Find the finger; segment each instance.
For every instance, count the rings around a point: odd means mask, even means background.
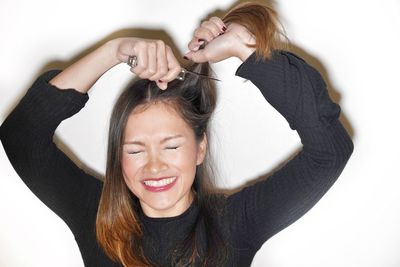
[[[147,51],[145,47],[146,46],[140,45],[137,50],[137,66],[130,69],[130,71],[141,77],[142,72],[144,72],[147,67],[147,59],[148,61]]]
[[[156,80],[156,83],[158,87],[162,90],[168,89],[167,88],[167,83],[166,82],[162,82],[158,80]]]
[[[196,37],[200,39],[203,39],[209,42],[215,37],[212,31],[209,29],[205,27],[199,27],[201,28],[197,28],[194,33],[194,37]]]
[[[163,41],[159,40],[157,42],[157,71],[154,75],[149,78],[151,80],[157,80],[164,76],[168,73],[168,64],[166,54],[166,47]]]
[[[189,42],[188,46],[189,50],[193,51],[197,51],[201,45],[202,44],[206,41],[202,40],[204,39],[194,38]]]
[[[194,52],[195,51],[191,51],[185,54],[186,57],[190,60],[191,60],[196,63],[203,63],[209,61],[208,59],[207,52],[206,50],[201,50]]]
[[[173,80],[178,76],[182,69],[178,61],[174,55],[173,54],[171,48],[167,46],[166,51],[167,60],[168,64],[168,73],[164,76],[159,79],[166,83],[167,83]]]
[[[142,71],[141,78],[145,78],[148,79],[156,73],[157,69],[157,47],[155,43],[152,42],[148,44],[147,49],[147,59],[148,57],[147,67],[143,73]]]
[[[210,22],[212,22],[217,25],[217,26],[220,30],[221,32],[225,32],[227,28],[227,27],[224,22],[223,22],[221,18],[214,16],[209,19]]]
[[[196,29],[194,33],[194,38],[189,42],[188,46],[189,50],[193,51],[197,51],[198,50],[200,45],[205,42],[200,41],[203,39],[208,41],[209,42],[214,38],[220,35],[225,32],[227,28],[224,23],[220,18],[216,17],[212,17],[208,21],[204,21],[199,28]]]
[[[206,41],[210,41],[217,36],[223,31],[218,25],[211,21],[205,21],[200,25],[204,28],[208,30],[212,33],[212,39]]]

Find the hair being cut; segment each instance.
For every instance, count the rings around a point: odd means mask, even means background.
[[[248,31],[252,33],[256,40],[256,44],[254,45],[248,44],[248,47],[252,47],[256,49],[256,54],[258,58],[262,58],[266,60],[270,59],[273,50],[287,48],[288,42],[288,38],[287,38],[283,27],[279,20],[278,15],[272,6],[259,4],[260,3],[245,2],[236,6],[227,13],[222,19],[225,24],[233,23],[237,23],[245,27]]]

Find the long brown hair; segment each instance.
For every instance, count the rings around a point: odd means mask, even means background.
[[[153,266],[145,256],[142,247],[143,230],[138,215],[140,204],[136,196],[131,193],[123,178],[121,164],[123,136],[128,117],[136,108],[142,110],[157,102],[162,102],[172,107],[185,121],[193,130],[198,144],[206,133],[209,141],[208,124],[216,104],[216,92],[214,84],[209,80],[198,76],[188,75],[185,81],[174,80],[170,82],[167,90],[160,90],[154,82],[147,80],[139,80],[121,94],[114,107],[110,123],[106,174],[96,220],[96,233],[98,241],[108,256],[115,261],[119,262],[126,266]],[[211,236],[211,241],[203,257],[211,264],[218,264],[226,258],[226,254],[221,253],[220,247],[225,247],[224,242],[214,222],[215,213],[214,207],[223,207],[215,204],[218,200],[216,187],[211,175],[208,175],[211,169],[208,159],[210,155],[206,155],[203,164],[197,166],[195,181],[192,187],[199,210],[197,222],[191,233],[175,251],[171,258],[174,266],[186,266],[195,262],[197,255],[202,255],[196,243],[196,225],[203,222],[206,226],[207,236]],[[208,63],[192,65],[193,71],[199,72],[210,75]]]
[[[208,79],[197,76],[191,75],[184,81],[175,80],[170,82],[167,90],[160,90],[154,82],[147,80],[139,80],[122,92],[114,107],[110,121],[108,144],[106,173],[96,219],[96,236],[99,243],[109,258],[126,266],[141,266],[146,267],[155,265],[145,257],[142,244],[143,236],[143,227],[139,218],[140,203],[137,198],[129,189],[124,180],[121,167],[123,136],[128,117],[136,108],[145,108],[157,102],[162,102],[171,106],[194,131],[197,142],[201,141],[206,133],[210,145],[209,122],[217,102],[215,85]],[[171,255],[171,266],[192,266],[196,264],[203,266],[223,266],[232,251],[219,230],[215,220],[223,210],[226,197],[216,186],[211,161],[210,148],[207,153],[203,163],[197,166],[194,182],[192,186],[199,211],[196,223],[187,237],[177,247]],[[276,19],[276,12],[270,8],[257,4],[241,4],[222,18],[226,22],[237,22],[247,27],[257,38],[256,51],[265,57],[270,55],[271,49],[275,48],[274,39],[277,35]],[[197,246],[198,234],[196,230],[200,223],[204,225],[207,243],[204,251]],[[208,63],[191,65],[193,71],[200,72],[207,75],[211,75]]]

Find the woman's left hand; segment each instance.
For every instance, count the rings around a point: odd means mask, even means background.
[[[250,48],[245,45],[248,44],[255,44],[256,41],[254,36],[243,26],[236,23],[232,23],[225,25],[221,19],[217,17],[213,17],[208,20],[203,22],[195,31],[192,40],[188,43],[189,52],[185,54],[187,58],[197,63],[209,62],[213,63],[218,62],[233,56],[237,57],[243,61],[255,51],[255,48]],[[204,42],[206,45],[203,49],[199,49]]]

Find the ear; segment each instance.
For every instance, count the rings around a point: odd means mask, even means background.
[[[203,163],[206,153],[207,149],[207,145],[208,141],[207,142],[207,137],[206,133],[204,133],[203,140],[200,142],[198,146],[197,157],[196,165],[199,165]]]

